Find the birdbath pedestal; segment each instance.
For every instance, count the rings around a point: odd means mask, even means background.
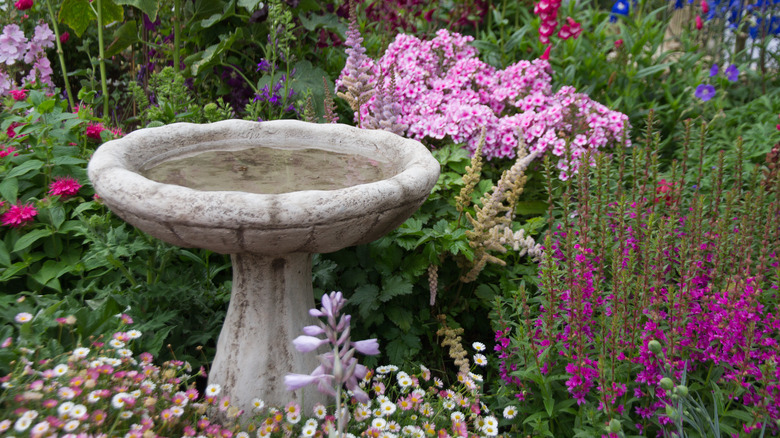
[[[233,405],[250,413],[254,397],[276,407],[303,398],[305,409],[324,399],[312,388],[290,393],[283,384],[286,373],[310,373],[318,364],[314,355],[298,353],[291,344],[304,326],[314,323],[307,310],[314,307],[311,279],[311,253],[325,253],[376,240],[402,223],[425,201],[439,176],[439,164],[422,144],[384,131],[364,130],[338,124],[313,124],[296,121],[255,122],[230,120],[206,125],[179,123],[157,128],[142,129],[101,146],[90,161],[87,171],[97,194],[112,211],[131,224],[157,238],[182,247],[196,247],[231,255],[233,279],[230,303],[208,379],[209,384],[219,384]]]

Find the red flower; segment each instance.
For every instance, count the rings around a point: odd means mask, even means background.
[[[707,1],[706,0],[702,0],[701,5],[702,12],[703,14],[707,14],[709,11],[709,5]]]
[[[49,189],[49,194],[53,196],[59,196],[66,197],[70,196],[75,195],[82,186],[77,180],[71,177],[57,179],[50,184]]]
[[[672,182],[668,182],[663,178],[658,184],[656,191],[657,195],[662,195],[662,197],[658,197],[654,199],[654,203],[658,203],[662,198],[669,207],[672,203],[672,198],[674,186],[675,184]]]
[[[65,43],[69,40],[69,32],[66,31],[60,35],[60,42],[64,44]]]
[[[33,217],[37,215],[37,211],[32,204],[16,204],[11,206],[7,212],[3,214],[1,218],[3,225],[14,227],[19,227],[24,225],[33,220]]]
[[[4,158],[5,157],[13,154],[13,156],[18,156],[18,152],[16,150],[13,146],[10,146],[6,147],[0,148],[0,158]]]
[[[23,89],[19,90],[11,90],[10,93],[15,101],[21,101],[26,99],[27,97],[27,90]]]
[[[14,4],[17,9],[21,11],[22,10],[27,10],[33,7],[34,1],[32,0],[17,0]]]
[[[99,123],[92,123],[87,126],[85,133],[87,137],[96,140],[101,140],[101,133],[106,129]]]
[[[695,26],[697,30],[701,30],[703,26],[703,22],[702,21],[701,16],[697,15],[695,18]]]
[[[623,39],[619,39],[614,42],[614,46],[617,48],[620,48],[623,44]]]

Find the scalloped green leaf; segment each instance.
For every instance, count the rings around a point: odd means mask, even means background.
[[[64,0],[60,8],[58,15],[58,21],[67,25],[72,29],[76,35],[80,37],[88,27],[92,21],[96,20],[97,16],[94,8],[97,4],[91,4],[89,0]],[[124,17],[124,9],[111,0],[101,0],[101,6],[103,25],[105,26],[111,23],[123,21]]]
[[[151,21],[155,21],[157,16],[159,2],[151,0],[115,0],[116,4],[121,5],[125,5],[132,6],[140,10],[144,13],[149,17]]]

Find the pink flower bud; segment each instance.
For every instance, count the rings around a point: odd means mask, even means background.
[[[695,26],[697,30],[701,30],[703,26],[703,23],[701,18],[698,14],[695,19]]]
[[[64,44],[65,43],[69,40],[70,34],[69,36],[69,32],[65,31],[67,32],[63,32],[60,36],[60,42]]]
[[[702,14],[707,14],[709,11],[709,5],[707,1],[706,0],[702,0],[701,3]]]
[[[540,59],[545,60],[549,60],[549,57],[551,49],[551,45],[548,45]]]
[[[293,340],[293,344],[298,351],[303,353],[310,352],[315,350],[327,342],[327,339],[322,339],[311,336],[299,336]]]

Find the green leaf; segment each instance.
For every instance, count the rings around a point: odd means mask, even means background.
[[[224,34],[220,35],[220,43],[215,44],[210,46],[200,53],[200,59],[192,63],[192,74],[197,75],[200,70],[214,62],[217,57],[229,49],[236,40],[238,38],[243,35],[242,29],[240,27],[228,36],[228,34]]]
[[[72,268],[70,264],[66,262],[60,262],[53,260],[47,260],[37,272],[31,274],[30,277],[32,278],[42,285],[47,286],[52,286],[52,280],[57,279],[64,274],[70,271]],[[59,289],[56,286],[55,289]]]
[[[11,178],[23,175],[33,170],[37,170],[41,168],[44,164],[41,160],[29,160],[18,166],[9,171],[5,178]]]
[[[131,45],[139,41],[136,21],[128,21],[118,28],[114,33],[113,40],[105,50],[105,56],[108,57],[114,56]]]
[[[673,64],[672,62],[668,62],[661,64],[655,65],[641,69],[635,74],[635,78],[641,78],[647,76],[666,70],[669,66]]]
[[[261,0],[238,0],[238,5],[244,8],[248,11],[250,12],[254,12],[262,2]]]
[[[17,273],[23,270],[28,267],[28,263],[22,262],[18,262],[13,264],[5,270],[4,270],[0,276],[0,281],[5,281],[9,279],[14,278]]]
[[[398,307],[392,307],[385,312],[386,316],[403,331],[407,332],[411,329],[411,325],[413,321],[412,314],[406,309]]]
[[[37,111],[41,113],[47,113],[51,111],[54,107],[56,102],[55,99],[47,99],[37,106]]]
[[[475,291],[475,295],[482,301],[486,303],[492,302],[495,297],[497,292],[497,288],[488,284],[482,284],[479,285]]]
[[[365,284],[356,288],[349,300],[350,304],[358,306],[359,311],[361,315],[365,316],[379,308],[379,303],[377,299],[378,298],[379,288],[375,285]]]
[[[151,21],[155,21],[157,16],[159,2],[150,0],[115,0],[115,3],[119,5],[127,5],[132,6],[140,10],[148,16]]]
[[[11,266],[10,258],[10,254],[5,244],[1,239],[0,241],[0,266],[7,267]]]
[[[324,98],[323,77],[328,78],[329,76],[327,72],[321,68],[313,66],[309,61],[302,60],[297,62],[294,66],[295,74],[292,78],[291,86],[295,92],[302,96],[306,91],[311,91],[313,99],[318,102]]]
[[[747,412],[739,410],[733,410],[731,411],[723,412],[720,414],[724,417],[730,417],[735,418],[742,421],[742,422],[749,423],[753,421],[754,417]]]
[[[89,0],[64,0],[60,8],[58,16],[58,20],[72,28],[75,34],[80,37],[90,24],[90,22],[98,18]],[[124,16],[122,7],[118,5],[111,0],[101,0],[102,20],[104,26],[114,22],[123,21]]]
[[[542,201],[521,201],[516,204],[515,212],[519,215],[540,215],[546,213],[549,207],[547,203]]]
[[[0,195],[5,199],[10,202],[15,202],[18,195],[18,182],[16,178],[10,177],[5,177],[0,184]]]
[[[383,279],[382,290],[379,298],[382,302],[386,302],[395,297],[410,294],[413,290],[413,284],[400,275],[395,274]]]
[[[18,239],[14,245],[12,252],[16,252],[21,251],[27,248],[40,239],[44,237],[50,236],[52,233],[50,229],[46,228],[40,228],[28,232]]]

